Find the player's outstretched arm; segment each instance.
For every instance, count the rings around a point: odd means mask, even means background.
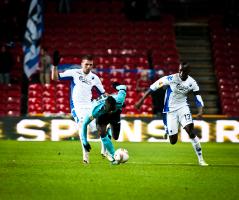
[[[60,61],[60,56],[59,51],[55,50],[57,51],[54,51],[53,56],[53,64],[51,70],[51,79],[55,81],[59,80],[58,79],[58,71],[57,67]]]
[[[136,102],[135,107],[136,109],[140,109],[140,108],[142,105],[144,101],[152,92],[151,88],[150,90],[149,88],[140,99]]]
[[[198,109],[198,114],[197,112],[196,118],[202,118],[203,111],[204,103],[200,94],[199,91],[195,91],[197,92],[193,92],[193,93],[195,97],[195,102]]]
[[[163,86],[164,84],[167,85],[167,81],[166,83],[165,81],[169,80],[165,78],[167,77],[163,77],[159,79],[150,86],[150,87],[138,101],[137,103],[136,101],[135,107],[136,109],[140,109],[140,108],[142,105],[144,101],[148,96],[152,94],[153,91],[155,91]]]
[[[198,113],[196,114],[196,118],[199,119],[201,119],[203,114],[203,107],[198,107]]]
[[[52,65],[51,74],[51,79],[55,81],[59,80],[58,79],[58,73],[57,66]]]

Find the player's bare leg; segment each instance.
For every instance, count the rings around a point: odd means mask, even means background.
[[[177,143],[178,138],[178,134],[173,134],[175,135],[170,135],[169,138],[171,144],[173,145]]]
[[[120,126],[121,126],[120,122],[115,122],[117,123],[112,123],[110,127],[111,127],[112,133],[112,137],[113,135],[114,140],[118,140],[120,132]]]

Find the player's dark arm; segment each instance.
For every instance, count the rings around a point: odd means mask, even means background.
[[[58,79],[58,71],[57,66],[52,65],[51,74],[51,78],[52,80],[57,81]]]
[[[148,89],[140,99],[136,102],[135,107],[136,109],[140,109],[140,108],[142,105],[145,99],[150,95],[152,95],[150,94],[154,91],[150,89]]]
[[[51,79],[55,81],[59,80],[58,79],[58,71],[57,67],[60,61],[60,56],[58,51],[54,51],[53,58],[53,63],[51,71]]]
[[[196,105],[198,109],[198,112],[196,118],[201,118],[203,113],[204,102],[203,101],[199,91],[194,91],[196,92],[193,92],[195,98],[194,98]]]

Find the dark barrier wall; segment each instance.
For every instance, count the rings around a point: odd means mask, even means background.
[[[79,132],[75,123],[71,118],[63,117],[2,117],[0,120],[0,139],[11,139],[21,141],[44,141],[48,140],[52,141],[69,140],[78,140]],[[163,139],[164,133],[164,127],[161,119],[150,117],[123,117],[121,121],[121,131],[119,139],[120,142],[124,141],[139,142],[143,141],[154,142],[167,142],[167,140]],[[194,120],[195,130],[201,138],[201,142],[207,142],[211,141],[216,142],[228,142],[239,143],[239,123],[238,119],[216,118],[205,118],[202,120]],[[188,142],[189,140],[188,136],[182,128],[180,128],[180,140],[183,142]],[[89,137],[91,141],[99,139],[97,135],[93,135],[89,133],[88,137]]]

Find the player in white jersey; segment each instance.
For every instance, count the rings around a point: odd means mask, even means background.
[[[99,77],[95,74],[91,72],[93,65],[93,58],[90,54],[82,57],[81,68],[77,69],[69,69],[62,72],[58,73],[57,67],[53,66],[52,75],[53,80],[71,80],[71,97],[70,99],[71,113],[75,121],[80,128],[85,118],[91,110],[92,106],[92,88],[95,87],[97,88],[100,94],[104,94],[105,92],[104,88]],[[84,164],[89,162],[89,154],[82,145],[83,159]],[[95,121],[92,121],[89,126],[91,132],[97,132]],[[102,144],[102,151],[104,151],[104,147]]]
[[[198,158],[199,165],[204,166],[208,165],[204,160],[202,155],[202,151],[199,139],[193,131],[194,127],[192,116],[189,108],[189,104],[187,102],[187,95],[190,91],[194,93],[196,105],[198,107],[198,111],[197,118],[202,117],[203,109],[204,104],[200,94],[199,93],[199,87],[197,83],[189,74],[190,70],[190,66],[186,63],[181,63],[179,66],[179,71],[178,73],[163,77],[154,82],[142,97],[136,104],[135,107],[139,109],[143,103],[144,100],[154,91],[164,86],[167,86],[164,102],[164,106],[163,113],[165,113],[166,125],[166,130],[169,135],[170,143],[175,144],[178,138],[178,130],[179,124],[185,129],[189,136],[191,140],[194,149]]]

